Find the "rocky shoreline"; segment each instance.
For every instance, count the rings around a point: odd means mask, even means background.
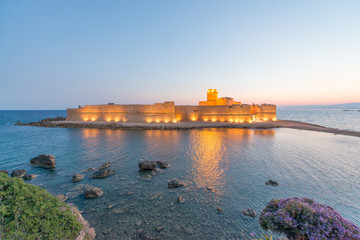
[[[298,121],[282,120],[265,122],[243,123],[213,122],[189,122],[167,123],[145,123],[123,122],[99,122],[97,121],[93,122],[85,121],[81,122],[77,121],[67,121],[63,118],[59,118],[52,119],[45,119],[37,122],[25,123],[15,123],[15,125],[24,126],[50,127],[69,128],[85,128],[108,129],[122,129],[145,130],[181,130],[192,129],[215,128],[228,128],[251,129],[261,129],[284,128],[288,128],[302,130],[314,131],[345,135],[360,137],[360,132],[356,131],[344,130],[330,128]]]

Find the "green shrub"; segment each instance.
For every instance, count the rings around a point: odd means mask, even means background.
[[[83,227],[76,219],[67,206],[58,199],[50,194],[45,190],[39,187],[29,184],[24,183],[23,179],[17,178],[12,178],[0,172],[0,239],[75,239]]]

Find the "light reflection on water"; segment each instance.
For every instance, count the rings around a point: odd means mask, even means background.
[[[50,129],[31,127],[16,127],[8,125],[0,125],[3,134],[0,138],[0,168],[10,170],[24,168],[31,173],[40,175],[30,183],[44,187],[53,194],[68,194],[71,202],[76,204],[96,230],[98,239],[137,239],[140,232],[163,239],[251,239],[250,233],[255,232],[258,239],[264,233],[256,220],[242,216],[241,211],[250,207],[260,212],[271,198],[300,197],[308,196],[322,203],[331,205],[346,218],[360,225],[360,172],[360,160],[359,156],[360,138],[322,133],[287,129],[265,130],[237,129],[212,129],[175,131],[145,130]],[[108,160],[116,174],[106,179],[90,179],[88,174],[79,184],[71,184],[71,175],[91,167],[97,167]],[[162,160],[170,163],[172,167],[150,177],[138,171],[137,163],[141,160]],[[57,167],[55,172],[29,166],[29,159],[42,153],[50,153],[56,155]],[[81,194],[85,184],[103,188],[104,196],[93,200],[85,200]],[[177,189],[167,189],[167,182],[173,178],[180,178],[186,182],[187,186]],[[280,182],[280,187],[269,187],[264,184],[269,178]],[[177,203],[177,198],[181,195],[187,200],[182,204]],[[219,207],[224,209],[223,214],[216,211]],[[207,186],[214,191],[206,190]]]

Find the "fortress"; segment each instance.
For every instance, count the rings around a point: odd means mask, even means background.
[[[276,121],[276,105],[268,104],[256,105],[254,104],[250,105],[235,101],[231,98],[227,97],[218,98],[218,91],[215,89],[209,89],[207,92],[207,101],[200,101],[198,106],[188,105],[177,105],[173,102],[156,103],[151,105],[138,105],[140,104],[125,105],[110,103],[106,105],[87,105],[76,108],[71,108],[67,109],[67,121],[97,121],[120,122],[142,122],[167,123],[171,122],[176,123],[182,121],[203,121],[222,122],[241,123],[246,122],[251,123],[255,121]]]

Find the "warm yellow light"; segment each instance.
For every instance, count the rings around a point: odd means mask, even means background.
[[[160,119],[156,119],[155,123],[156,121],[156,123],[160,123]]]
[[[241,120],[240,119],[240,123],[243,123],[245,121]]]
[[[118,122],[119,120],[119,118],[115,118],[115,122]]]
[[[167,123],[170,121],[167,119],[165,119],[164,122]]]
[[[173,119],[173,123],[177,123],[177,122],[176,118],[174,121]]]
[[[210,121],[215,122],[217,120],[214,118]]]
[[[271,120],[275,121],[278,119],[274,118]]]
[[[109,118],[105,120],[108,122],[110,122],[112,120]]]
[[[204,121],[208,121],[208,118],[204,118]]]
[[[91,121],[95,121],[97,119],[95,118],[91,118]]]
[[[196,117],[192,117],[192,121],[196,121]]]
[[[237,119],[235,119],[235,123],[239,123],[239,120]]]
[[[84,121],[88,121],[90,119],[86,117],[85,116]]]
[[[250,120],[247,122],[251,123],[254,121]]]
[[[266,121],[269,119],[265,118],[262,120]]]
[[[229,118],[229,122],[233,123],[231,122],[235,121],[231,118],[230,120]]]
[[[147,121],[145,122],[151,123],[152,121],[152,119],[150,118],[145,120]]]

